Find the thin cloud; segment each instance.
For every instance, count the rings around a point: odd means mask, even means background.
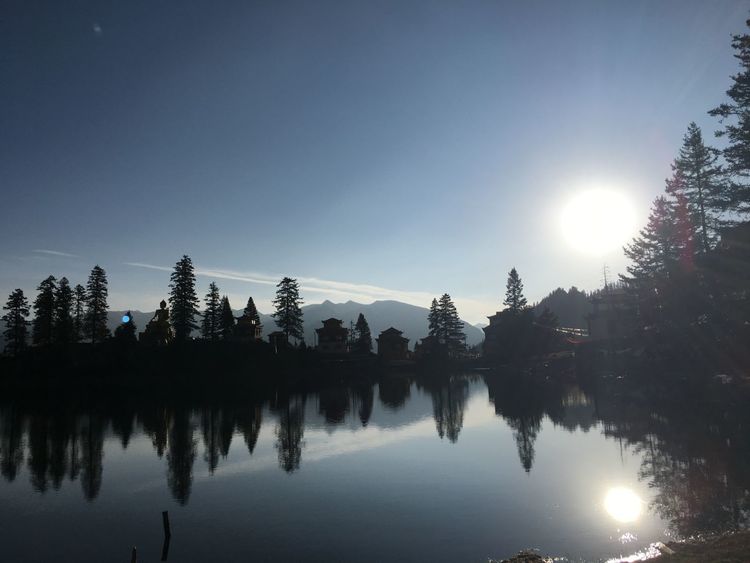
[[[63,257],[79,258],[79,255],[58,251],[46,249],[33,249],[32,252],[49,255]]]

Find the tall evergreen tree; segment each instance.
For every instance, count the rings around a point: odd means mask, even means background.
[[[429,311],[428,316],[428,332],[429,336],[435,337],[439,336],[440,327],[439,312],[438,302],[436,298],[433,298]]]
[[[86,336],[94,343],[100,342],[109,336],[109,329],[107,328],[108,294],[108,284],[106,273],[100,266],[96,265],[92,270],[88,279],[86,289],[86,297],[87,303],[84,328]]]
[[[506,295],[503,303],[512,313],[517,314],[523,311],[527,306],[527,301],[523,294],[523,284],[519,275],[515,267],[513,267],[509,273],[506,285]]]
[[[221,339],[226,340],[231,338],[234,332],[235,320],[228,297],[226,295],[222,297],[221,305],[220,328]]]
[[[62,344],[68,344],[75,341],[74,328],[74,324],[72,312],[74,297],[73,292],[66,277],[62,277],[59,281],[56,292],[55,305],[55,337],[56,341]]]
[[[202,326],[202,334],[203,338],[211,340],[216,340],[220,337],[221,324],[222,306],[218,288],[215,282],[211,282],[209,286],[209,290],[205,297],[206,308],[203,315]]]
[[[673,170],[679,174],[680,181],[674,184],[673,192],[675,196],[682,195],[686,200],[692,223],[697,228],[697,251],[707,253],[712,247],[716,239],[717,229],[721,224],[721,214],[729,207],[725,187],[726,183],[723,168],[718,162],[719,151],[704,144],[700,128],[692,121],[683,139],[683,144],[672,166]]]
[[[355,339],[353,345],[354,352],[362,354],[368,354],[372,349],[372,341],[371,332],[367,321],[362,313],[360,313],[354,328]]]
[[[256,307],[253,299],[251,295],[248,300],[247,304],[243,311],[244,315],[254,321],[256,325],[260,325],[260,317]]]
[[[76,342],[80,341],[83,337],[85,317],[86,299],[86,290],[82,285],[77,284],[74,289],[73,313],[74,335],[74,339]]]
[[[744,214],[750,213],[750,34],[735,34],[732,39],[732,46],[735,51],[735,58],[740,62],[740,71],[731,78],[732,84],[726,93],[732,102],[721,104],[708,113],[719,118],[724,127],[716,135],[726,137],[727,145],[722,152],[732,179],[727,199],[734,210]],[[746,23],[750,28],[750,19]]]
[[[303,314],[300,307],[302,300],[299,295],[299,285],[296,279],[284,277],[277,286],[276,296],[273,302],[275,309],[273,316],[279,329],[285,333],[287,340],[291,336],[297,340],[303,340],[303,323],[302,325]]]
[[[446,344],[450,354],[457,354],[465,348],[465,334],[463,328],[463,323],[459,317],[455,306],[449,294],[443,294],[438,302],[438,337]]]
[[[2,308],[7,312],[2,318],[6,327],[3,333],[5,341],[5,350],[13,355],[17,355],[25,349],[27,344],[27,329],[29,322],[26,320],[30,313],[28,301],[21,289],[15,289],[9,296],[5,306]]]
[[[196,279],[192,261],[186,254],[177,262],[171,275],[170,291],[169,300],[171,309],[170,314],[175,333],[175,339],[180,342],[189,339],[192,331],[198,328],[194,318],[199,314],[198,308],[199,300],[195,290]]]
[[[34,315],[32,326],[32,340],[34,345],[46,345],[51,344],[54,340],[55,298],[57,289],[55,276],[50,276],[41,282],[37,289],[38,293],[33,305]]]

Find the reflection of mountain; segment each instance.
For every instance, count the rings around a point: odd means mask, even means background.
[[[382,331],[392,326],[402,331],[412,347],[417,340],[428,335],[427,309],[396,301],[379,301],[369,304],[361,304],[351,301],[336,304],[329,301],[302,306],[305,338],[309,345],[315,342],[315,329],[320,327],[322,320],[334,317],[344,321],[344,326],[348,328],[350,320],[355,323],[360,312],[365,315],[374,338]],[[468,345],[479,344],[483,339],[483,333],[481,329],[468,323],[464,322]],[[144,330],[147,323],[153,316],[153,312],[130,311],[139,332]],[[260,314],[264,337],[278,328],[270,315]],[[120,324],[124,311],[109,311],[108,316],[108,325],[112,331]],[[234,310],[235,316],[240,316],[243,310]]]

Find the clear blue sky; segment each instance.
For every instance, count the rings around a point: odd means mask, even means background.
[[[10,0],[0,19],[0,289],[3,297],[18,286],[33,296],[35,285],[49,273],[83,283],[95,262],[109,273],[111,307],[152,310],[168,290],[168,270],[183,253],[190,254],[200,271],[199,292],[214,278],[238,308],[252,294],[267,313],[275,279],[284,274],[302,278],[305,302],[395,298],[427,306],[432,295],[450,292],[464,318],[475,323],[500,308],[508,270],[516,265],[532,302],[558,286],[599,287],[604,263],[615,273],[625,266],[621,251],[590,257],[563,242],[558,223],[560,208],[582,185],[597,182],[626,192],[644,224],[651,199],[659,193],[688,122],[696,120],[710,141],[717,124],[705,112],[722,101],[736,67],[730,44],[730,33],[744,32],[750,1],[499,1],[489,2],[393,1],[287,2],[129,1],[33,2]]]

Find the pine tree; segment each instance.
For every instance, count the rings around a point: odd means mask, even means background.
[[[108,285],[106,273],[100,266],[96,265],[92,270],[88,279],[86,289],[86,310],[84,330],[87,337],[94,343],[100,342],[109,336],[109,329],[107,328],[108,294]]]
[[[443,294],[438,302],[438,337],[444,342],[447,347],[449,354],[456,355],[465,348],[465,336],[463,328],[463,323],[459,317],[455,306],[449,294]]]
[[[428,335],[434,337],[439,337],[439,329],[440,323],[439,319],[438,302],[436,298],[433,298],[429,311],[428,316]]]
[[[205,297],[206,307],[203,315],[202,326],[202,335],[204,339],[215,340],[219,338],[221,326],[222,305],[218,287],[215,282],[211,282],[209,286],[209,290]]]
[[[220,335],[223,340],[227,340],[231,338],[234,332],[235,320],[228,297],[226,295],[222,297],[220,317]]]
[[[170,314],[175,333],[175,340],[180,341],[186,341],[190,337],[192,330],[199,328],[194,319],[199,314],[198,307],[199,301],[195,288],[196,280],[193,263],[186,254],[177,262],[171,275],[169,302],[171,309]]]
[[[672,166],[673,171],[679,174],[681,181],[676,183],[672,191],[675,196],[682,195],[686,200],[692,223],[697,228],[698,248],[699,252],[706,253],[711,249],[716,240],[717,227],[721,225],[721,214],[728,208],[729,203],[726,199],[725,176],[722,166],[718,163],[719,151],[704,144],[700,128],[692,121],[683,139],[683,144]]]
[[[114,337],[121,342],[133,343],[137,342],[137,328],[133,320],[131,312],[127,310],[127,313],[123,316],[121,324],[115,329]]]
[[[726,194],[726,200],[730,203],[733,210],[745,214],[750,213],[750,184],[747,180],[750,176],[750,34],[733,35],[732,46],[740,65],[740,72],[731,77],[733,85],[725,92],[732,102],[722,104],[710,111],[710,115],[719,117],[724,129],[718,131],[717,136],[726,136],[727,144],[722,153],[727,164],[727,170],[733,179]],[[750,28],[750,19],[746,23]]]
[[[32,342],[36,345],[50,345],[54,340],[55,298],[57,289],[56,284],[56,277],[50,276],[41,282],[37,289],[38,293],[33,305],[34,315],[32,326]]]
[[[273,316],[277,325],[285,334],[287,339],[292,337],[298,340],[303,340],[303,326],[302,321],[303,315],[299,305],[303,302],[299,296],[299,286],[297,280],[288,277],[284,277],[277,286],[276,296],[273,302],[275,309]]]
[[[82,285],[77,284],[74,289],[73,315],[74,333],[74,340],[78,343],[83,337],[83,333],[85,316],[86,298],[86,290]]]
[[[353,349],[355,353],[364,354],[370,353],[372,349],[372,341],[371,332],[367,321],[362,313],[360,313],[354,328],[355,339],[353,345]]]
[[[527,306],[527,301],[523,294],[523,284],[517,271],[514,266],[509,273],[509,274],[506,286],[506,296],[503,304],[514,314],[520,314]]]
[[[248,300],[247,304],[243,311],[244,315],[253,321],[255,325],[260,325],[260,317],[256,307],[253,299],[251,295]]]
[[[673,220],[675,215],[674,206],[663,196],[659,196],[654,200],[647,224],[624,250],[625,256],[633,262],[625,268],[629,276],[622,276],[623,280],[630,283],[644,280],[673,270],[674,265],[678,263],[680,254],[680,245],[676,225]]]
[[[537,324],[544,327],[551,328],[557,328],[559,325],[558,316],[547,307],[545,307],[537,320]]]
[[[61,278],[57,287],[55,301],[55,316],[54,320],[55,324],[54,332],[56,341],[62,344],[68,344],[75,341],[74,328],[74,323],[72,315],[73,302],[74,298],[73,292],[66,277]]]
[[[25,349],[27,344],[27,329],[29,322],[26,320],[30,313],[28,301],[21,289],[15,289],[9,296],[5,306],[2,308],[7,312],[2,318],[5,324],[5,330],[3,334],[5,341],[5,350],[13,355],[17,355]]]

